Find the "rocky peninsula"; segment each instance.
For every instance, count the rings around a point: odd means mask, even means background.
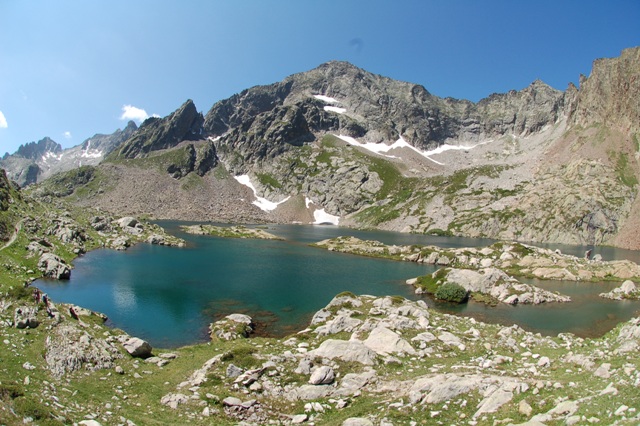
[[[282,240],[282,238],[276,236],[260,228],[250,228],[242,225],[230,226],[217,226],[205,224],[199,224],[197,225],[181,226],[181,229],[185,232],[198,235],[206,235],[230,238],[257,239]]]

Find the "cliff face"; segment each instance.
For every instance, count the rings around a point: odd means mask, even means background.
[[[623,50],[621,56],[616,58],[598,59],[594,61],[592,71],[588,78],[581,77],[580,88],[575,101],[575,106],[571,113],[570,122],[577,125],[588,126],[595,122],[615,127],[621,130],[633,133],[640,133],[640,80],[639,76],[640,58],[640,48],[636,47]]]

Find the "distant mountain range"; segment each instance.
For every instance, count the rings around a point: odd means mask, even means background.
[[[253,87],[217,103],[203,116],[190,99],[168,117],[148,119],[136,129],[133,123],[111,135],[98,135],[65,152],[49,138],[26,145],[0,162],[10,177],[23,186],[46,179],[59,171],[68,170],[64,178],[54,177],[38,186],[39,193],[67,197],[70,201],[123,214],[148,214],[158,218],[239,222],[244,221],[329,223],[400,231],[562,243],[607,244],[640,249],[640,206],[637,195],[640,172],[640,48],[629,48],[617,58],[595,60],[590,77],[581,76],[579,89],[572,84],[562,92],[537,80],[523,90],[492,95],[478,102],[433,96],[423,86],[375,75],[345,62],[330,62],[270,85]],[[80,165],[97,166],[82,172],[83,178],[74,180],[74,171]]]
[[[97,134],[86,140],[81,144],[68,149],[62,149],[61,145],[47,136],[38,142],[31,142],[20,146],[16,152],[12,154],[6,153],[0,161],[0,167],[6,170],[8,177],[16,182],[21,186],[27,186],[43,180],[57,173],[67,171],[85,165],[98,165],[104,157],[126,140],[133,135],[138,126],[130,120],[125,128],[108,135]]]

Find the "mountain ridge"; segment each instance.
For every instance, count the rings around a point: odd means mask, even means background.
[[[133,121],[129,121],[123,129],[117,129],[113,134],[96,134],[85,140],[81,144],[65,149],[58,143],[47,137],[37,142],[31,142],[20,146],[14,154],[6,153],[0,161],[0,167],[6,170],[9,178],[15,181],[21,186],[28,186],[41,181],[57,173],[68,171],[84,165],[97,165],[109,153],[132,135],[138,127]]]
[[[422,86],[373,74],[346,62],[332,61],[269,85],[255,86],[214,104],[206,114],[198,112],[191,99],[167,117],[148,119],[99,166],[106,180],[94,183],[76,201],[127,214],[142,213],[169,219],[307,223],[326,219],[342,225],[402,231],[577,244],[610,244],[640,248],[640,236],[633,232],[639,173],[637,77],[640,66],[640,48],[626,49],[620,57],[596,60],[590,77],[583,77],[579,88],[570,83],[565,91],[556,90],[538,79],[523,89],[491,95],[477,102],[435,96]],[[125,176],[136,176],[136,190]],[[159,181],[168,189],[158,194]]]

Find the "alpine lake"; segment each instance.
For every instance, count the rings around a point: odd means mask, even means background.
[[[415,295],[413,287],[404,283],[407,279],[435,272],[435,266],[363,257],[313,248],[309,244],[341,235],[351,235],[362,239],[377,240],[387,244],[416,244],[446,247],[474,247],[490,245],[493,240],[429,236],[378,231],[360,231],[332,226],[306,225],[268,225],[266,230],[285,241],[225,238],[187,234],[179,229],[186,222],[158,221],[169,233],[185,239],[188,245],[183,248],[139,244],[124,251],[99,249],[75,259],[70,281],[39,279],[34,285],[50,295],[54,302],[73,303],[108,315],[108,324],[148,341],[155,347],[170,348],[208,341],[208,324],[231,313],[246,313],[258,323],[257,334],[283,336],[304,329],[315,312],[327,305],[334,296],[346,290],[355,294],[398,295],[412,300],[423,299],[431,308],[451,314],[469,316],[481,321],[506,325],[516,324],[529,331],[550,335],[567,332],[583,337],[599,337],[618,324],[640,314],[640,301],[614,301],[598,297],[598,293],[607,292],[621,284],[609,282],[575,282],[544,280],[521,280],[546,289],[570,296],[573,302],[513,306],[502,304],[491,306],[474,302],[458,305],[440,302],[427,295]],[[588,248],[602,255],[604,260],[624,259],[640,262],[640,252],[601,247],[548,245],[567,254],[582,256]]]

